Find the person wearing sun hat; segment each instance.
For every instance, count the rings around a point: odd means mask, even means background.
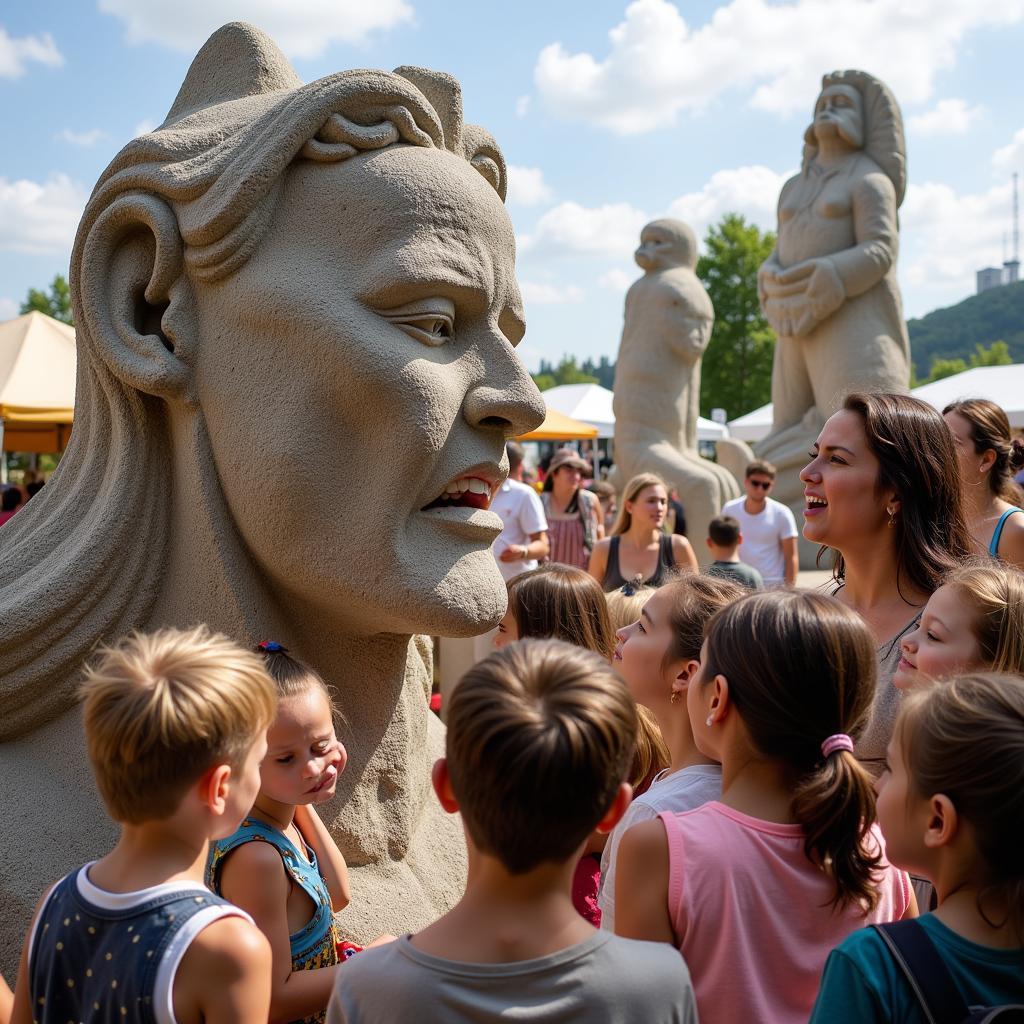
[[[593,546],[601,535],[601,519],[600,504],[596,496],[582,487],[584,475],[591,472],[590,464],[571,448],[564,447],[556,450],[550,462],[541,498],[548,524],[549,542],[549,560],[586,569]]]

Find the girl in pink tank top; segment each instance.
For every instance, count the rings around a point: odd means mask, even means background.
[[[888,864],[877,825],[871,779],[853,756],[852,738],[867,722],[875,689],[876,662],[872,634],[858,615],[833,598],[810,592],[777,591],[753,594],[718,612],[708,625],[698,676],[689,686],[686,699],[697,747],[723,764],[722,799],[682,814],[666,813],[627,832],[619,848],[616,895],[616,932],[626,936],[672,942],[680,949],[692,976],[702,1024],[771,1020],[772,1024],[803,1024],[810,1015],[827,955],[846,935],[867,924],[917,915],[908,876]]]

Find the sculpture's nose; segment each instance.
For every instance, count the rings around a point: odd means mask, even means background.
[[[487,360],[482,378],[469,390],[464,405],[464,417],[473,428],[498,428],[507,437],[515,437],[533,430],[542,423],[546,413],[546,407],[537,386],[518,358],[506,343],[502,343],[499,355]]]

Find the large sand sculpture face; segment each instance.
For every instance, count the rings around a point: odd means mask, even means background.
[[[535,416],[531,382],[513,352],[524,330],[521,298],[514,276],[514,240],[511,224],[495,191],[466,161],[447,153],[402,146],[327,167],[300,163],[288,172],[273,224],[249,264],[221,286],[196,293],[202,333],[198,361],[199,401],[205,412],[220,483],[247,547],[267,578],[302,602],[340,609],[351,629],[362,632],[466,634],[483,631],[504,609],[505,587],[488,548],[502,527],[496,514],[471,507],[433,506],[451,481],[472,475],[495,484],[505,476],[504,439]],[[254,475],[250,462],[254,430],[260,440],[260,472]],[[231,371],[242,358],[256,371],[242,377]],[[267,319],[268,291],[275,315]]]
[[[337,690],[350,762],[323,814],[351,866],[353,898],[339,925],[356,940],[421,928],[461,895],[466,855],[458,820],[443,813],[430,792],[430,765],[443,751],[443,727],[429,711],[430,659],[412,634],[475,635],[495,624],[506,607],[506,590],[489,549],[502,526],[483,493],[438,503],[448,484],[468,477],[484,492],[504,480],[504,441],[541,423],[544,402],[513,350],[524,331],[511,225],[503,207],[507,171],[497,145],[483,129],[463,123],[459,84],[445,74],[414,68],[341,72],[304,86],[270,39],[253,27],[234,23],[216,32],[198,54],[164,124],[117,153],[93,190],[76,237],[71,277],[79,354],[75,425],[69,449],[45,490],[0,535],[0,803],[9,811],[5,841],[16,854],[0,869],[0,970],[12,970],[32,906],[49,882],[107,847],[114,836],[90,779],[74,697],[83,661],[97,645],[133,630],[206,622],[245,645],[273,636],[315,667]]]

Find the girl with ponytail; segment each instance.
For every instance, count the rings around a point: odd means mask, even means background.
[[[775,1024],[804,1024],[812,1008],[822,968],[832,947],[863,925],[917,915],[908,875],[888,864],[876,825],[872,780],[853,755],[853,740],[869,716],[876,679],[874,640],[862,618],[835,599],[817,593],[776,591],[751,595],[719,611],[708,624],[697,677],[686,691],[693,736],[700,751],[722,764],[722,798],[680,815],[667,813],[628,832],[619,847],[616,931],[630,937],[673,942],[682,952],[692,974],[701,1021],[771,1021]]]

